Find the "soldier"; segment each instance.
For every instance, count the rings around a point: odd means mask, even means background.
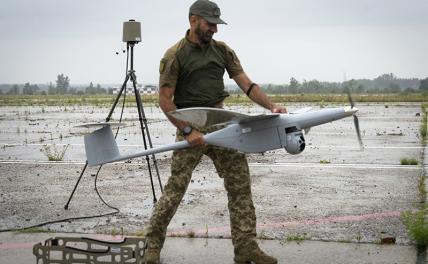
[[[190,28],[183,39],[167,50],[160,63],[159,100],[161,109],[166,113],[177,109],[193,107],[222,107],[223,101],[228,95],[223,82],[223,76],[226,70],[228,74],[248,96],[254,102],[273,112],[285,113],[287,108],[273,104],[259,86],[251,81],[244,71],[237,56],[233,50],[223,42],[214,40],[213,36],[217,31],[217,24],[226,24],[220,17],[220,10],[215,3],[207,0],[198,0],[190,6],[189,15]],[[245,155],[234,150],[211,146],[204,143],[203,135],[214,130],[206,127],[193,127],[188,123],[175,119],[167,114],[168,119],[177,127],[177,135],[176,140],[187,140],[193,147],[179,150],[173,152],[170,177],[162,195],[155,207],[148,226],[146,230],[147,248],[144,259],[147,264],[160,263],[160,253],[165,239],[167,228],[181,201],[189,184],[193,170],[201,160],[202,155],[207,155],[213,162],[220,177],[224,179],[224,185],[228,195],[228,206],[230,214],[231,232],[235,255],[234,259],[236,263],[242,263],[253,262],[259,264],[277,263],[276,258],[268,255],[259,248],[256,239],[256,219],[255,210],[252,199],[249,169]]]

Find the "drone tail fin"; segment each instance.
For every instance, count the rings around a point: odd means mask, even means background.
[[[100,129],[84,137],[85,149],[88,163],[90,166],[99,165],[112,162],[119,161],[145,156],[153,155],[157,153],[174,150],[185,148],[190,146],[186,140],[177,142],[154,148],[147,149],[143,151],[137,153],[126,155],[121,155],[109,124]]]
[[[103,164],[116,159],[120,157],[120,155],[117,144],[115,140],[111,129],[109,125],[107,125],[100,129],[95,131],[92,133],[85,136],[84,139],[85,148],[88,164],[92,166],[95,165]]]

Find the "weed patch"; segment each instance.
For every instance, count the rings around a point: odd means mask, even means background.
[[[414,158],[402,158],[400,161],[402,166],[403,165],[417,165],[419,164],[418,160],[417,160]]]
[[[59,147],[58,149],[56,145],[48,146],[49,145],[44,145],[42,149],[40,149],[41,153],[42,151],[48,159],[50,161],[62,161],[69,146],[68,144],[64,146],[63,147],[61,150]]]
[[[427,194],[425,183],[425,174],[424,169],[420,175],[418,186],[419,195],[420,201],[420,205],[417,211],[406,211],[402,213],[402,219],[405,226],[411,239],[413,239],[416,243],[418,251],[418,259],[423,256],[425,252],[428,245],[428,229],[427,212],[428,208],[426,204]],[[420,131],[422,144],[424,146],[426,145],[427,127],[427,115],[426,106],[424,103],[421,107],[423,112],[423,117]],[[422,160],[424,160],[425,154],[425,150],[422,156]],[[427,257],[423,257],[424,259]],[[402,163],[403,165],[403,158]]]
[[[310,238],[306,236],[307,234],[305,233],[303,234],[291,234],[285,237],[280,243],[283,245],[288,242],[293,241],[295,241],[299,244],[301,241],[309,239]]]
[[[427,192],[425,186],[425,177],[422,173],[420,176],[418,187],[420,200],[421,203],[425,203],[425,202],[427,198]]]
[[[426,211],[427,207],[423,210],[419,210],[415,212],[409,211],[407,211],[403,213],[402,214],[403,221],[406,227],[411,238],[415,241],[418,246],[427,246],[428,244],[428,224],[425,219],[426,215]]]
[[[270,240],[272,239],[267,233],[265,230],[261,230],[257,236],[258,239],[265,240]]]
[[[422,122],[420,130],[421,137],[423,147],[424,146],[426,145],[427,131],[427,115],[426,104],[422,104],[421,108],[422,108],[423,115]]]
[[[191,230],[187,232],[187,236],[190,238],[194,238],[195,236],[195,232]]]
[[[34,227],[32,228],[28,228],[15,230],[14,233],[19,234],[24,234],[41,233],[51,233],[52,231],[44,229],[38,227]]]

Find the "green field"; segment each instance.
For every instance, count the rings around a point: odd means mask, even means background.
[[[77,105],[88,106],[111,106],[116,98],[116,95],[0,95],[0,106],[73,106]],[[270,97],[273,102],[286,104],[288,102],[298,103],[303,102],[317,103],[322,106],[325,103],[348,103],[347,95],[343,94],[290,94],[288,95],[271,95]],[[428,94],[413,93],[407,94],[369,94],[371,95],[357,94],[353,95],[354,102],[428,102]],[[245,95],[232,95],[225,100],[225,104],[248,104],[252,102]],[[154,105],[158,104],[158,99],[156,95],[147,96],[142,96],[143,103]],[[135,105],[135,97],[128,95],[126,101],[127,106]]]

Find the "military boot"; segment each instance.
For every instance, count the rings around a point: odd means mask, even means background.
[[[143,260],[143,264],[160,264],[160,251],[159,249],[147,248],[144,254]]]
[[[252,250],[243,252],[235,253],[234,261],[238,264],[250,263],[261,264],[277,264],[277,259],[273,257],[268,255],[260,249],[258,248]]]

